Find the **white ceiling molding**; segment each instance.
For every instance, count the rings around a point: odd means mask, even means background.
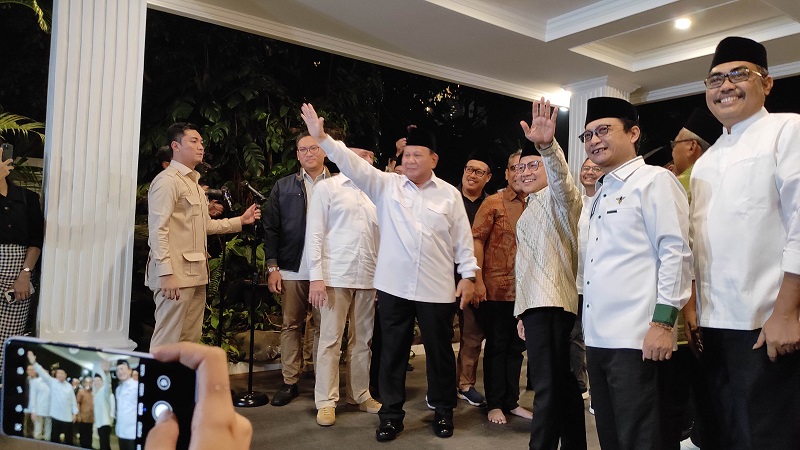
[[[676,2],[678,0],[602,0],[593,4],[550,19],[547,22],[545,37],[546,42],[585,31],[638,14]]]
[[[732,31],[724,31],[697,39],[665,46],[654,50],[637,54],[627,53],[606,45],[599,41],[570,49],[579,54],[634,72],[660,67],[695,58],[713,54],[718,43],[727,36],[731,35]],[[759,42],[763,42],[791,35],[800,33],[800,24],[789,17],[783,16],[739,27],[735,31],[735,35],[749,37]]]
[[[148,0],[149,7],[166,12],[243,31],[322,50],[349,57],[435,78],[440,79],[526,100],[538,99],[543,96],[547,98],[554,97],[555,94],[442,65],[436,64],[334,37],[256,17],[194,0]]]
[[[547,25],[546,21],[532,16],[526,12],[507,6],[501,6],[481,0],[424,0],[427,2],[486,23],[523,35],[542,41],[545,39],[544,31]]]
[[[628,93],[632,93],[641,86],[608,76],[604,76],[562,86],[565,90],[573,93],[590,90],[597,88],[607,87],[612,87]]]
[[[705,91],[705,87],[702,80],[671,87],[649,91],[645,91],[637,92],[631,96],[631,102],[635,104],[640,104],[677,98],[701,93]],[[800,74],[800,61],[797,61],[770,67],[769,72],[773,78],[783,78]]]

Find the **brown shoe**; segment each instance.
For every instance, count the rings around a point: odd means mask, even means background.
[[[323,407],[318,410],[317,417],[317,421],[318,425],[323,426],[332,426],[335,422],[335,407]]]
[[[372,398],[370,398],[365,401],[359,404],[359,410],[373,414],[376,414],[381,410],[382,404]]]

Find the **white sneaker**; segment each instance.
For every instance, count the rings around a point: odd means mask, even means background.
[[[588,410],[591,415],[595,415],[595,411],[593,407],[592,406],[591,402],[590,402]]]
[[[431,406],[429,402],[428,403],[428,398],[426,394],[425,401],[426,405],[429,409],[433,410],[437,409],[435,407]]]

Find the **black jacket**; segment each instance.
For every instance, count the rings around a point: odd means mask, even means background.
[[[275,184],[270,193],[262,219],[265,235],[265,255],[268,266],[278,265],[282,269],[293,271],[298,271],[303,251],[306,227],[307,195],[301,172],[279,179]]]

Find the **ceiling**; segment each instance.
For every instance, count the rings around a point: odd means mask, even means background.
[[[152,8],[363,60],[524,99],[546,96],[563,105],[568,105],[570,86],[604,77],[621,86],[636,88],[631,99],[639,104],[701,92],[715,46],[723,38],[730,35],[750,37],[767,46],[771,73],[777,77],[800,74],[800,2],[796,0],[599,0],[327,0],[147,0]],[[673,23],[678,17],[692,20],[691,29],[679,31]]]

